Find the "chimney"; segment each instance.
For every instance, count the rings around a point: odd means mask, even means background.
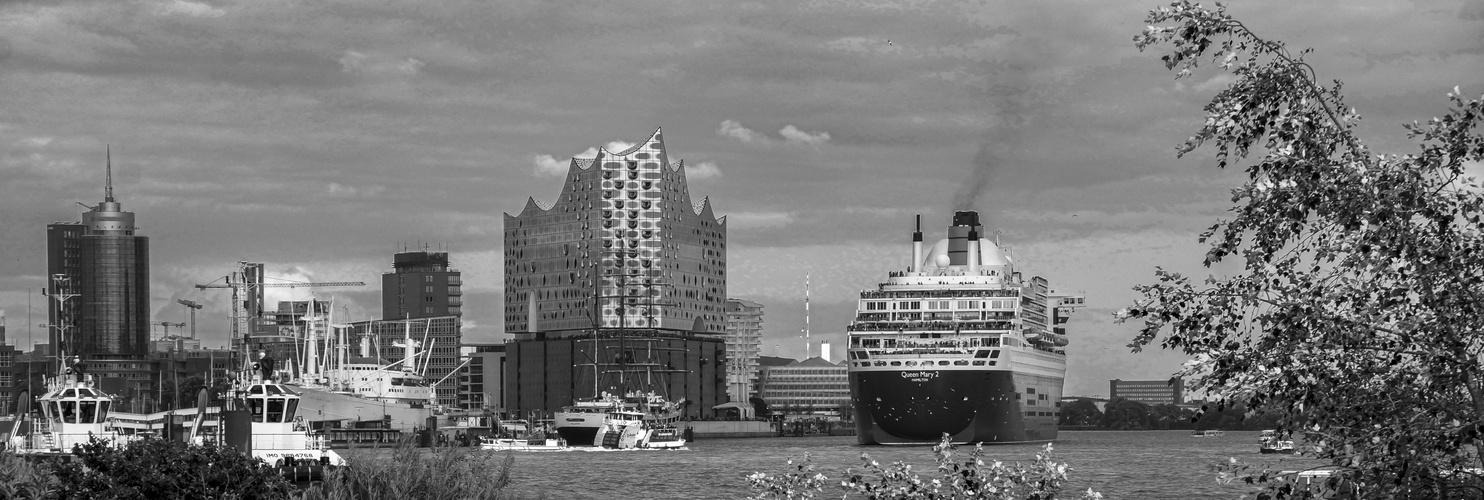
[[[949,240],[948,249],[948,255],[950,259],[950,265],[968,265],[969,234],[976,230],[979,223],[978,214],[974,211],[957,211],[954,215],[952,224],[948,229]]]
[[[923,247],[923,238],[921,230],[921,215],[917,213],[915,230],[912,235],[913,241],[912,252],[912,263],[908,271],[920,271],[923,257],[922,253]]]

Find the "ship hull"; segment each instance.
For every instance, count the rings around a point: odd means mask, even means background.
[[[1041,388],[1041,395],[1051,391],[1059,399],[1062,380],[1058,378],[1014,373],[1006,370],[876,370],[851,372],[849,381],[855,412],[858,442],[862,444],[938,444],[945,433],[953,443],[1015,443],[1051,441],[1057,439],[1056,408],[1047,400],[1038,400],[1036,394],[1027,394],[1027,388]]]

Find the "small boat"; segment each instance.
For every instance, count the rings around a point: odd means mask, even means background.
[[[1289,454],[1296,453],[1296,449],[1293,441],[1289,439],[1283,439],[1276,430],[1263,430],[1259,438],[1260,444],[1260,453],[1267,454]]]
[[[564,451],[573,449],[563,440],[559,438],[502,438],[486,436],[481,436],[480,445],[481,450],[502,451],[529,451],[533,452]]]
[[[1220,437],[1224,436],[1224,431],[1216,429],[1210,429],[1206,430],[1196,430],[1192,433],[1192,437],[1200,438],[1205,437]]]

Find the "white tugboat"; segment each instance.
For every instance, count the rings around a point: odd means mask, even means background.
[[[274,467],[290,467],[302,465],[333,466],[344,466],[345,460],[329,448],[328,436],[312,432],[302,417],[297,415],[300,399],[298,394],[273,379],[272,361],[260,355],[260,361],[254,363],[256,369],[239,378],[228,398],[227,407],[222,415],[223,425],[219,426],[223,434],[219,442],[234,446],[245,453]]]
[[[56,376],[46,378],[47,392],[37,399],[41,410],[40,418],[31,419],[29,398],[23,396],[17,411],[18,415],[9,433],[8,447],[18,455],[39,457],[50,456],[70,456],[74,446],[88,443],[94,439],[106,441],[118,446],[135,439],[135,435],[121,433],[110,416],[114,399],[95,387],[92,377],[83,372],[83,365],[74,356]]]

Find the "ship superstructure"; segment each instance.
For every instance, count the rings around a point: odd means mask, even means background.
[[[1084,297],[1054,292],[1043,277],[1022,277],[1009,254],[996,242],[980,238],[983,230],[976,211],[956,211],[946,238],[925,249],[919,224],[913,235],[912,264],[904,271],[892,271],[885,282],[862,292],[856,317],[849,326],[848,369],[859,443],[866,444],[936,444],[946,432],[955,443],[1000,443],[1050,441],[1057,437],[1057,416],[1065,374],[1067,337],[1061,325],[1070,313],[1082,304]]]

